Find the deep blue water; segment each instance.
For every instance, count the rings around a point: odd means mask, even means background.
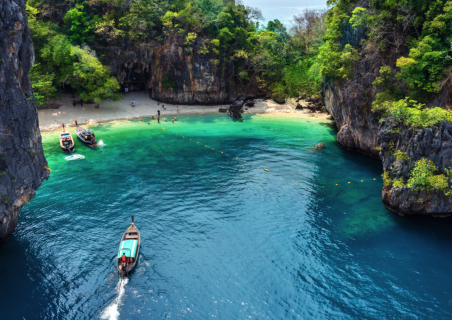
[[[43,133],[44,149],[52,171],[50,179],[43,183],[36,196],[21,212],[18,228],[7,242],[0,244],[0,306],[2,319],[159,319],[163,318],[208,319],[449,319],[452,315],[452,224],[450,219],[401,217],[386,210],[381,203],[381,163],[341,149],[335,141],[336,131],[331,121],[270,115],[246,115],[244,122],[235,122],[222,115],[182,116],[175,124],[133,121],[104,124],[92,127],[103,144],[100,152],[76,143],[76,153],[85,156],[84,160],[67,161],[58,146],[58,132]],[[115,259],[121,235],[129,225],[132,214],[141,233],[142,244],[137,267],[124,287],[117,305],[118,283]],[[311,147],[322,140],[326,145],[325,150],[315,150]]]

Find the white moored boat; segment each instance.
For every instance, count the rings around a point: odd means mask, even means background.
[[[74,141],[71,134],[70,133],[65,131],[64,123],[63,125],[62,123],[63,130],[60,134],[60,139],[59,137],[61,149],[62,148],[65,151],[71,152],[71,154],[74,150]]]

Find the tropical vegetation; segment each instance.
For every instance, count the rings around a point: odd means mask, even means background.
[[[220,58],[233,62],[237,83],[255,83],[284,97],[297,96],[302,93],[319,95],[321,81],[320,68],[316,61],[317,52],[323,42],[322,37],[326,29],[324,11],[308,10],[296,17],[290,31],[277,19],[261,26],[262,16],[259,10],[226,0],[178,0],[174,1],[160,0],[83,0],[69,1],[27,0],[27,9],[30,27],[35,47],[37,65],[31,70],[31,77],[35,91],[35,100],[38,105],[44,104],[58,93],[69,89],[83,100],[116,100],[120,98],[118,82],[110,70],[106,52],[109,47],[137,48],[144,44],[163,47],[167,58],[171,61],[179,52],[179,47],[194,47],[197,41],[197,53],[217,56],[212,61],[217,64]],[[171,80],[164,78],[164,88],[174,86]]]

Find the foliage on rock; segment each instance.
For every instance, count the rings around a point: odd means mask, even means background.
[[[434,162],[427,158],[423,158],[415,163],[415,165],[411,172],[407,185],[411,190],[432,192],[433,191],[442,191],[445,195],[449,195],[451,192],[448,179],[444,174],[438,174],[438,169]]]

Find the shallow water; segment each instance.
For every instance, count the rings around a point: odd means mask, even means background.
[[[176,123],[158,124],[147,119],[104,124],[92,127],[102,142],[98,150],[89,148],[76,141],[76,153],[86,158],[68,161],[60,149],[56,132],[43,134],[44,149],[52,171],[50,179],[43,183],[36,196],[21,212],[18,228],[7,242],[0,244],[0,307],[3,319],[141,319],[172,318],[203,319],[214,317],[224,319],[377,319],[385,318],[444,319],[452,317],[452,245],[451,220],[401,217],[386,210],[381,203],[381,162],[340,149],[335,141],[336,131],[331,121],[270,115],[246,115],[243,122],[232,121],[224,115],[181,116]],[[114,263],[121,235],[129,225],[132,214],[141,232],[142,243],[138,265],[118,298],[118,278]],[[322,140],[327,147],[323,150],[315,150],[311,147]]]

